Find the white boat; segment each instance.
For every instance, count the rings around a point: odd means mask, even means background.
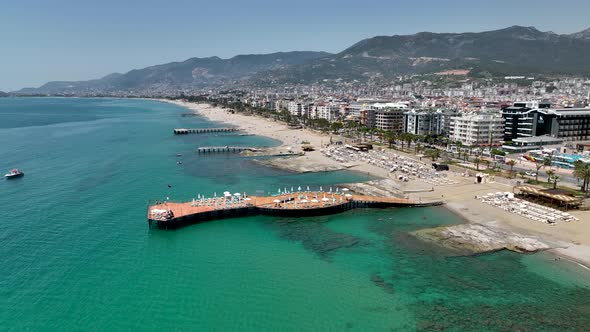
[[[11,169],[6,175],[5,173],[5,178],[7,179],[11,179],[20,177],[24,176],[24,173],[17,169]]]

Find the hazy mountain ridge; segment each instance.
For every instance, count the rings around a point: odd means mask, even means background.
[[[377,36],[360,41],[337,54],[322,52],[285,52],[257,55],[239,55],[229,59],[222,59],[218,57],[196,58],[132,70],[124,74],[112,74],[97,80],[74,82],[50,82],[38,88],[22,89],[19,93],[78,93],[90,91],[130,91],[160,87],[173,88],[218,86],[239,83],[255,85],[289,84],[298,83],[306,84],[328,80],[348,80],[391,79],[399,75],[421,73],[434,73],[451,69],[470,69],[472,75],[487,75],[570,74],[581,75],[590,74],[590,29],[571,34],[558,34],[540,31],[533,27],[514,26],[504,29],[475,33],[440,33],[422,32],[411,35]]]
[[[590,64],[587,60],[590,56],[590,29],[575,34],[559,35],[552,32],[542,32],[533,27],[514,26],[505,29],[476,33],[440,33],[422,32],[412,35],[379,36],[363,40],[337,54],[283,70],[277,70],[258,78],[261,84],[286,82],[307,83],[326,79],[361,80],[372,78],[390,78],[402,74],[438,72],[449,69],[472,69],[476,72],[488,71],[505,74],[524,74],[547,73],[582,74],[590,74]]]
[[[325,52],[300,51],[282,52],[258,55],[239,55],[226,60],[218,57],[196,58],[191,58],[181,62],[174,62],[132,70],[124,74],[111,74],[99,79],[84,81],[56,81],[47,83],[38,88],[26,88],[17,92],[21,93],[79,93],[97,90],[107,91],[126,90],[136,90],[162,86],[166,87],[205,86],[225,83],[232,80],[245,80],[257,72],[275,69],[284,69],[290,66],[300,64],[313,59],[330,55]]]

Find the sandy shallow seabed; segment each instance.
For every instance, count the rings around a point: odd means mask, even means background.
[[[500,191],[512,191],[510,186],[498,183],[473,184],[473,178],[465,178],[456,173],[448,176],[460,184],[434,187],[434,192],[431,186],[419,181],[401,185],[403,190],[419,192],[409,194],[409,198],[417,200],[443,200],[447,207],[470,222],[498,228],[505,231],[534,236],[559,244],[560,248],[552,249],[553,253],[567,258],[590,269],[590,211],[569,211],[581,220],[576,222],[562,223],[552,226],[534,221],[489,205],[475,199],[474,196]],[[344,169],[341,164],[321,154],[318,148],[330,142],[330,138],[342,140],[342,138],[333,135],[321,134],[307,129],[291,129],[279,122],[255,116],[248,116],[240,114],[231,114],[225,109],[207,104],[198,104],[181,101],[160,100],[184,107],[212,121],[225,123],[238,127],[248,133],[269,137],[283,142],[277,151],[288,155],[289,151],[300,151],[301,141],[306,141],[316,148],[316,151],[308,152],[303,156],[290,158],[288,163],[282,163],[285,168],[295,171],[319,171]],[[383,178],[389,178],[388,170],[360,162],[354,165],[348,165],[348,169],[366,173]]]

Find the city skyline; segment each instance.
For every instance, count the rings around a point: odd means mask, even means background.
[[[25,87],[37,86],[53,80],[84,80],[97,78],[116,72],[125,72],[137,68],[196,57],[218,56],[226,59],[239,54],[260,54],[282,51],[307,50],[337,53],[363,39],[379,35],[411,34],[423,31],[438,32],[476,32],[499,29],[514,25],[534,26],[540,30],[558,33],[573,33],[590,27],[583,18],[590,5],[579,1],[563,1],[560,8],[568,8],[568,17],[540,21],[539,17],[550,17],[553,7],[549,1],[523,1],[516,4],[505,1],[489,1],[473,6],[469,1],[458,0],[440,4],[434,1],[402,2],[367,1],[362,3],[325,1],[321,3],[301,1],[296,4],[277,4],[269,1],[257,1],[246,4],[223,2],[210,3],[178,1],[173,5],[163,1],[117,3],[108,1],[97,4],[81,4],[64,0],[50,4],[34,1],[6,4],[0,14],[0,27],[6,36],[1,48],[4,60],[0,65],[0,90],[12,91]]]

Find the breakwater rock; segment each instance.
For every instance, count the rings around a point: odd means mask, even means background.
[[[452,226],[440,227],[428,229],[422,229],[411,233],[411,234],[424,241],[436,244],[464,255],[479,254],[507,249],[515,252],[524,253],[530,253],[564,246],[564,244],[545,240],[532,236],[519,234],[506,230],[481,224],[462,224]]]
[[[310,158],[306,156],[298,156],[294,157],[278,158],[258,161],[262,164],[273,167],[293,172],[301,173],[314,172],[323,172],[336,171],[345,169],[345,167],[337,164],[327,163]]]
[[[376,180],[358,183],[341,184],[343,187],[347,187],[354,192],[361,194],[380,197],[394,197],[405,198],[403,192],[400,188],[398,183],[393,180],[389,179],[383,179],[379,180]]]

